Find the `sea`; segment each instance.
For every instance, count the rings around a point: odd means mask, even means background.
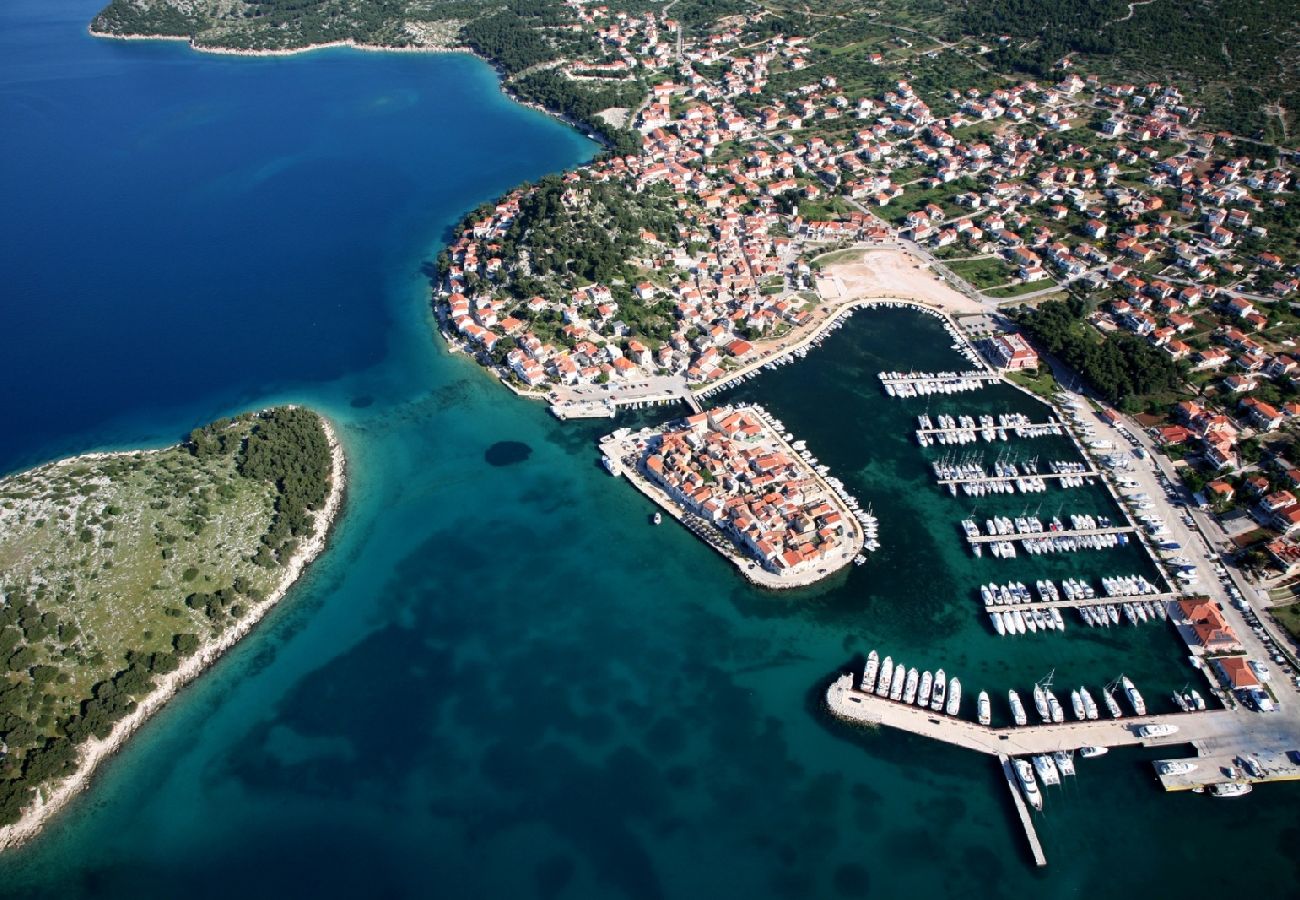
[[[1053,490],[1032,497],[952,498],[934,486],[927,464],[946,450],[918,448],[910,433],[919,412],[1049,411],[1008,386],[930,401],[886,398],[876,372],[962,366],[939,321],[905,310],[861,311],[806,358],[748,382],[718,400],[763,402],[881,520],[881,551],[812,588],[775,594],[749,586],[727,562],[671,521],[655,528],[647,500],[599,467],[596,438],[615,427],[656,424],[682,409],[639,410],[616,420],[560,423],[445,348],[431,326],[427,267],[463,213],[520,183],[584,163],[600,148],[567,126],[504,98],[492,68],[469,56],[322,51],[284,59],[198,55],[181,43],[99,41],[85,33],[95,0],[11,0],[0,6],[0,383],[3,387],[0,472],[87,450],[168,445],[211,418],[281,402],[306,403],[336,421],[350,461],[347,505],[326,552],[259,628],[148,723],[35,842],[0,855],[0,896],[29,898],[223,897],[705,898],[1295,896],[1300,878],[1300,785],[1277,783],[1236,801],[1161,792],[1143,749],[1078,762],[1078,775],[1049,790],[1038,824],[1049,866],[1035,869],[1000,773],[990,759],[904,734],[849,726],[827,717],[820,699],[827,683],[871,651],[963,679],[968,715],[983,688],[1004,722],[1006,692],[1051,676],[1059,694],[1130,675],[1157,711],[1197,676],[1166,625],[1088,630],[1071,615],[1064,634],[997,638],[979,611],[981,581],[1153,573],[1139,552],[1122,550],[1011,560],[970,557],[957,524],[964,515],[1114,513],[1101,489]],[[989,447],[1021,458],[1071,456],[1069,443],[1049,439]]]

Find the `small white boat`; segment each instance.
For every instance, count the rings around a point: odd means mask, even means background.
[[[930,708],[935,712],[942,711],[946,697],[946,677],[943,669],[939,669],[935,674],[932,691]]]
[[[875,691],[878,696],[887,697],[891,685],[894,668],[894,664],[891,656],[886,656],[881,665]]]
[[[1083,705],[1086,719],[1090,720],[1097,720],[1099,717],[1099,711],[1094,699],[1085,687],[1080,687],[1079,692]]]
[[[1253,786],[1248,783],[1224,783],[1211,786],[1210,791],[1213,797],[1233,797],[1242,796],[1249,793],[1253,790]]]
[[[1121,676],[1121,684],[1126,696],[1133,707],[1137,716],[1146,715],[1146,707],[1143,699],[1131,680],[1126,676]]]
[[[1052,757],[1047,755],[1038,755],[1033,757],[1033,763],[1037,774],[1044,786],[1054,786],[1060,784],[1060,776]]]
[[[914,667],[908,670],[905,683],[903,697],[903,701],[910,705],[915,703],[919,681],[919,671]]]
[[[953,677],[948,684],[948,694],[945,706],[945,711],[948,716],[957,716],[960,710],[961,692],[961,685],[960,681],[957,677]]]
[[[1152,738],[1165,737],[1174,734],[1179,730],[1177,726],[1169,724],[1151,724],[1142,726],[1138,730],[1138,735],[1147,738]]]
[[[1070,696],[1072,710],[1076,720],[1082,721],[1086,720],[1086,715],[1079,691],[1077,689],[1071,691]]]
[[[1011,708],[1013,720],[1017,726],[1025,726],[1027,723],[1027,716],[1023,705],[1018,693],[1014,690],[1008,690],[1008,700]]]
[[[1013,763],[1023,794],[1027,802],[1037,810],[1041,811],[1043,807],[1043,800],[1033,773],[1033,769],[1027,761],[1016,759]]]
[[[1079,753],[1081,758],[1095,758],[1106,755],[1109,751],[1108,747],[1096,746],[1087,746],[1080,748]]]
[[[888,695],[890,700],[897,701],[901,700],[905,686],[906,676],[906,668],[901,662],[896,664]]]
[[[977,701],[977,712],[979,724],[987,726],[991,723],[991,704],[987,691],[981,691],[978,696]]]
[[[860,684],[863,691],[872,691],[874,690],[880,662],[878,652],[873,649],[868,656],[864,673]]]
[[[1162,775],[1168,775],[1173,776],[1187,774],[1197,769],[1197,764],[1184,760],[1170,760],[1156,763],[1157,772]]]
[[[931,672],[925,671],[921,676],[919,690],[917,700],[917,704],[922,707],[928,707],[933,684],[933,676]]]
[[[1057,768],[1062,776],[1074,776],[1076,772],[1071,754],[1066,751],[1055,751],[1052,756]]]
[[[1064,711],[1059,701],[1054,695],[1049,692],[1047,697],[1051,722],[1058,724],[1064,722]]]
[[[660,512],[656,511],[652,517],[652,521],[654,525],[658,525],[662,523],[662,515]]]

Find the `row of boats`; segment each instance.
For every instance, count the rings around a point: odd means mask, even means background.
[[[1000,459],[994,461],[990,470],[981,459],[952,460],[946,457],[931,463],[932,470],[938,480],[947,484],[950,495],[955,497],[960,493],[973,497],[1001,494],[1040,493],[1047,491],[1047,478],[1040,474],[1037,459],[1017,462]],[[1091,473],[1055,472],[1055,466],[1074,464],[1054,462],[1052,478],[1062,487],[1078,487],[1093,483],[1095,476]]]
[[[1157,601],[1127,601],[1119,604],[1106,604],[1078,607],[1077,611],[1084,624],[1093,627],[1111,627],[1119,624],[1121,615],[1131,626],[1167,619],[1168,614],[1164,603]]]
[[[983,555],[982,538],[1006,536],[1008,540],[988,542],[991,555],[998,558],[1013,558],[1017,556],[1016,541],[1020,542],[1024,550],[1031,555],[1037,555],[1091,549],[1106,549],[1128,545],[1127,534],[1112,531],[1111,520],[1104,516],[1070,515],[1071,525],[1067,530],[1058,515],[1046,524],[1036,516],[994,517],[985,521],[986,532],[982,532],[974,519],[963,520],[961,524],[973,553],[978,557]]]
[[[973,539],[983,536],[1033,536],[1052,535],[1067,531],[1076,533],[1109,529],[1113,527],[1111,520],[1107,516],[1069,515],[1070,524],[1068,528],[1058,515],[1046,522],[1035,516],[1022,515],[1014,518],[996,516],[985,520],[985,530],[982,534],[979,526],[972,517],[962,521],[962,526],[968,537]]]
[[[816,471],[860,523],[864,534],[863,551],[873,551],[879,549],[879,521],[870,508],[864,510],[840,480],[829,475],[829,467],[820,464],[817,458],[808,451],[805,440],[794,440],[794,435],[786,431],[783,423],[763,407],[750,404],[738,404],[738,408],[746,409],[762,420],[786,441],[801,458]],[[853,561],[859,565],[866,563],[866,557],[860,552]],[[831,327],[840,327],[838,322]]]
[[[936,373],[916,372],[881,372],[878,376],[889,396],[903,398],[938,395],[947,395],[980,390],[997,378],[985,371],[968,371],[966,372],[940,372]]]
[[[809,349],[820,345],[830,333],[843,327],[848,317],[856,310],[850,306],[839,313],[825,325],[819,333],[805,344],[770,360],[762,366],[762,370],[772,371],[781,366],[789,364],[797,358],[801,359],[807,356]],[[723,391],[756,377],[760,373],[756,370],[712,385],[707,389],[699,392],[697,396],[705,398],[715,393]]]
[[[971,444],[982,438],[985,442],[1006,441],[1013,436],[1019,438],[1031,438],[1063,434],[1063,426],[1053,418],[1045,423],[1034,423],[1027,415],[1020,413],[1006,413],[996,416],[985,414],[977,418],[967,415],[954,416],[941,414],[932,419],[927,413],[917,416],[918,428],[915,433],[919,446]]]
[[[877,651],[871,650],[859,685],[862,691],[892,700],[955,716],[959,715],[962,695],[960,680],[955,676],[949,680],[943,670],[920,672],[915,666],[909,669],[901,662],[896,664],[890,655],[881,660]],[[987,696],[981,693],[981,698],[987,701]]]
[[[1060,604],[1063,597],[1066,603],[1079,603],[1099,599],[1098,591],[1084,579],[1068,578],[1062,580],[1059,587],[1049,579],[1037,580],[1034,586],[1039,602],[1046,604]],[[1022,606],[1036,602],[1029,588],[1022,581],[1002,584],[992,583],[980,585],[980,596],[986,608],[1001,606]],[[1142,575],[1102,577],[1103,596],[1107,598],[1132,598],[1159,594],[1158,588]]]

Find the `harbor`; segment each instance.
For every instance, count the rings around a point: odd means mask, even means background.
[[[926,447],[936,444],[945,446],[971,444],[981,439],[986,442],[1007,441],[1014,438],[1023,439],[1062,435],[1064,426],[1054,419],[1035,424],[1028,415],[1017,413],[1001,413],[996,416],[984,413],[978,417],[967,415],[956,416],[939,414],[932,419],[928,413],[917,417],[918,426],[914,434],[919,445]]]
[[[1192,632],[1170,604],[1204,584],[1180,577],[1191,551],[1167,547],[1159,496],[1148,487],[1133,491],[1112,447],[1090,447],[1094,435],[1075,435],[1072,417],[1005,383],[948,396],[885,400],[875,385],[862,385],[862,369],[899,370],[886,339],[854,322],[850,339],[838,339],[821,349],[820,365],[773,368],[765,378],[737,385],[727,400],[771,398],[790,432],[817,448],[818,463],[841,476],[852,493],[873,497],[887,541],[861,568],[850,568],[845,575],[848,594],[864,595],[883,583],[907,582],[897,604],[879,614],[889,622],[893,658],[907,662],[895,701],[893,672],[885,697],[860,691],[861,667],[848,680],[854,700],[837,704],[828,689],[826,704],[843,721],[900,729],[955,747],[1034,763],[1033,756],[1069,754],[1081,780],[1088,777],[1090,754],[1126,747],[1176,760],[1255,729],[1273,727],[1276,733],[1243,746],[1280,768],[1265,746],[1284,746],[1287,724],[1241,705],[1189,646]],[[1073,476],[1074,488],[1028,498],[1014,488],[980,496],[939,488],[932,462],[953,464],[1004,465],[1027,463],[1039,472]],[[982,437],[962,448],[914,441],[921,406],[934,424],[940,415],[980,423],[1005,414],[1038,426],[1058,420],[1061,432],[987,442]],[[1036,581],[1050,581],[1062,595],[1054,609],[1032,593],[1028,605],[986,607],[978,600],[980,583],[1023,583],[1032,591]],[[1045,624],[1052,611],[1062,614],[1063,628],[1042,627],[1010,646],[992,629],[990,613],[1043,613]],[[958,659],[963,696],[954,715],[932,708],[937,662],[951,675]],[[1043,721],[1030,689],[1054,668],[1071,687],[1059,692]],[[916,354],[916,371],[943,372],[960,369],[952,354],[929,348]],[[808,397],[830,390],[843,406],[830,423],[807,411]],[[964,539],[964,519],[985,525],[995,519],[1002,527],[974,542]],[[1207,708],[1184,710],[1169,700],[1177,690],[1196,691]],[[1039,786],[1055,822],[1066,814],[1059,789]],[[835,438],[853,424],[891,437],[845,442]],[[1145,695],[1141,714],[1122,692],[1121,672]],[[1068,602],[1062,587],[1086,582],[1098,595]],[[906,493],[917,512],[908,515],[884,498],[889,490]],[[1153,591],[1140,594],[1124,591],[1120,582],[1141,577]],[[925,658],[931,662],[930,702],[922,709]],[[1025,551],[1024,540],[1054,542],[1052,552]],[[931,622],[946,615],[944,642],[935,644]],[[991,547],[1013,541],[1017,556],[999,559]],[[1021,725],[1008,699],[1008,689],[1021,695]],[[1102,579],[1120,579],[1108,596]],[[1121,708],[1118,719],[1111,714],[1107,696]],[[1157,773],[1143,764],[1144,777],[1155,783]],[[1067,545],[1108,539],[1105,546]],[[1074,693],[1078,694],[1082,718],[1075,716]],[[1044,820],[1030,809],[1040,831]],[[1179,730],[1163,735],[1164,724]],[[1121,472],[1114,485],[1108,472]]]

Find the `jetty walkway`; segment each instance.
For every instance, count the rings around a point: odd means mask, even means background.
[[[966,535],[967,542],[974,544],[1027,540],[1109,535],[1116,534],[1133,533],[1139,530],[1136,526],[1128,525],[1093,529],[1047,531],[1016,533],[1001,535],[983,535],[974,536]]]
[[[1060,751],[1072,751],[1091,746],[1103,747],[1176,745],[1199,741],[1229,739],[1240,731],[1239,715],[1227,710],[1204,711],[997,728],[866,693],[856,688],[853,674],[845,674],[829,687],[826,697],[828,707],[840,718],[865,724],[887,726],[990,755],[1029,756]],[[1141,725],[1174,724],[1178,730],[1169,736],[1147,737],[1138,734]]]
[[[1053,601],[1036,601],[1002,604],[984,604],[987,611],[1024,611],[1106,606],[1112,605],[1121,606],[1126,603],[1147,601],[1165,603],[1180,598],[1182,594],[1170,593],[1115,596],[1100,596],[1093,598],[1062,599]]]

